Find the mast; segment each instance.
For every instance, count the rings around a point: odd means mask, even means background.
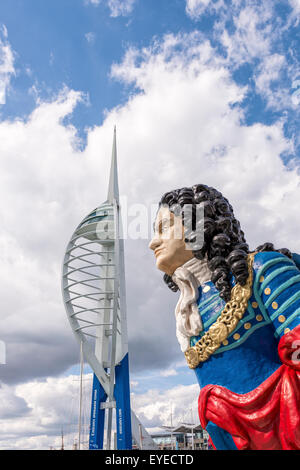
[[[114,278],[114,284],[112,326],[111,346],[110,369],[109,383],[108,404],[108,414],[107,437],[107,450],[110,450],[111,446],[112,420],[113,408],[115,408],[114,391],[115,382],[116,350],[117,328],[118,303],[119,289],[118,277],[119,255],[119,189],[118,185],[117,162],[116,130],[114,125],[114,132],[111,164],[110,177],[108,189],[108,202],[114,206],[115,218],[114,222],[115,240],[115,244],[114,263],[115,267]]]
[[[64,450],[64,439],[63,428],[62,426],[61,437],[61,450]]]
[[[83,351],[82,342],[81,340],[80,347],[80,393],[79,412],[79,419],[78,438],[78,450],[81,450],[81,435],[82,417],[82,392],[83,386],[82,388],[83,374]]]

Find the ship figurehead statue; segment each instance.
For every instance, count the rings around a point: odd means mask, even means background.
[[[154,236],[149,246],[154,251],[157,268],[164,272],[164,281],[171,290],[180,294],[175,311],[176,335],[189,367],[194,369],[200,388],[198,404],[200,423],[207,430],[214,448],[222,450],[255,450],[300,449],[300,256],[285,248],[276,250],[271,243],[264,243],[251,253],[239,223],[228,200],[217,189],[201,184],[188,188],[183,188],[168,192],[162,196],[154,224]]]

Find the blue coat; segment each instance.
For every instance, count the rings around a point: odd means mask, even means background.
[[[249,300],[247,310],[235,329],[217,351],[206,361],[200,364],[195,370],[196,376],[201,388],[209,384],[221,385],[238,394],[244,394],[256,388],[274,372],[281,364],[277,351],[279,340],[282,335],[297,326],[300,322],[300,255],[293,254],[294,261],[277,252],[262,252],[255,255],[253,266],[253,278],[252,295]],[[220,298],[219,293],[212,282],[207,282],[199,288],[198,306],[203,325],[203,331],[200,336],[190,338],[190,346],[194,345],[215,321],[225,306],[225,302]],[[229,433],[209,421],[207,429],[217,449],[237,449]],[[233,276],[230,283],[234,285]]]

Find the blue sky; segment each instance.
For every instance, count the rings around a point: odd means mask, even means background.
[[[2,308],[0,319],[0,339],[6,342],[8,364],[0,366],[0,448],[48,448],[59,444],[65,409],[77,400],[78,349],[66,317],[60,291],[60,270],[65,246],[79,221],[106,199],[113,128],[117,124],[120,191],[130,204],[156,204],[163,193],[174,188],[203,183],[216,187],[231,201],[251,248],[267,241],[300,253],[299,237],[300,221],[297,215],[300,192],[299,166],[300,46],[300,0],[259,1],[254,0],[1,0],[0,9],[0,217],[2,224],[0,236],[0,292]],[[148,246],[149,235],[139,240],[125,240],[129,344],[133,407],[150,431],[170,422],[170,402],[173,406],[173,422],[179,421],[191,407],[196,418],[198,386],[192,372],[186,368],[175,334],[174,309],[178,298],[164,286]]]
[[[9,39],[15,53],[16,76],[12,78],[12,87],[7,98],[6,107],[2,111],[3,118],[25,117],[35,108],[36,93],[27,93],[34,86],[39,99],[50,99],[65,85],[86,94],[86,102],[77,106],[71,119],[83,140],[86,135],[86,128],[103,122],[103,111],[126,102],[131,89],[123,86],[110,76],[111,64],[120,62],[127,48],[133,46],[137,48],[147,47],[155,38],[159,39],[168,33],[177,34],[181,32],[189,33],[196,29],[203,32],[220,53],[226,56],[226,51],[217,35],[212,33],[213,26],[219,17],[214,10],[207,10],[201,15],[192,18],[187,15],[185,0],[162,0],[154,5],[152,0],[136,0],[133,5],[133,10],[124,15],[112,16],[112,12],[105,1],[95,3],[82,0],[65,0],[49,2],[41,2],[37,0],[13,0],[2,2],[0,8],[1,21],[9,31]],[[297,21],[292,23],[289,28],[284,28],[292,11],[292,5],[287,1],[281,1],[274,5],[274,14],[282,25],[274,29],[271,51],[284,55],[288,65],[295,67],[295,75],[291,76],[283,70],[280,80],[275,80],[271,87],[275,90],[280,86],[292,90],[292,81],[298,78],[298,71],[295,66],[299,62],[300,36]],[[244,100],[244,105],[246,112],[245,121],[250,124],[254,122],[273,123],[280,115],[283,110],[269,110],[262,96],[255,91],[255,81],[254,77],[260,57],[234,64],[232,68],[232,76],[237,83],[249,86],[250,90]],[[229,14],[225,24],[226,29],[232,33],[236,30],[233,17]],[[286,125],[286,132],[290,137],[292,133],[294,116],[290,115],[290,123]],[[223,2],[229,10],[231,2],[227,0]],[[273,21],[274,16],[263,25]]]
[[[86,3],[82,0],[65,0],[49,2],[42,2],[38,0],[14,0],[1,3],[0,10],[1,19],[9,31],[10,41],[17,53],[15,65],[18,71],[12,82],[12,90],[3,113],[5,117],[25,116],[35,108],[35,95],[27,92],[31,87],[36,86],[40,99],[49,99],[64,86],[86,93],[89,104],[79,105],[71,119],[84,138],[84,128],[101,123],[103,119],[103,111],[118,105],[127,100],[129,91],[119,83],[109,77],[112,63],[121,61],[126,48],[130,45],[140,48],[149,44],[154,36],[161,36],[167,32],[192,31],[194,24],[185,16],[185,3],[179,0],[157,2],[155,9],[151,0],[135,2],[133,15],[129,14],[113,17],[106,1],[98,4]]]

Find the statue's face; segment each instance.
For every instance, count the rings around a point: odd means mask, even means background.
[[[176,217],[169,209],[167,206],[161,206],[158,212],[155,222],[155,229],[154,236],[149,245],[149,248],[153,250],[156,258],[156,265],[158,269],[171,276],[177,268],[189,260],[194,256],[191,250],[187,250],[184,238],[184,228],[180,217]]]

